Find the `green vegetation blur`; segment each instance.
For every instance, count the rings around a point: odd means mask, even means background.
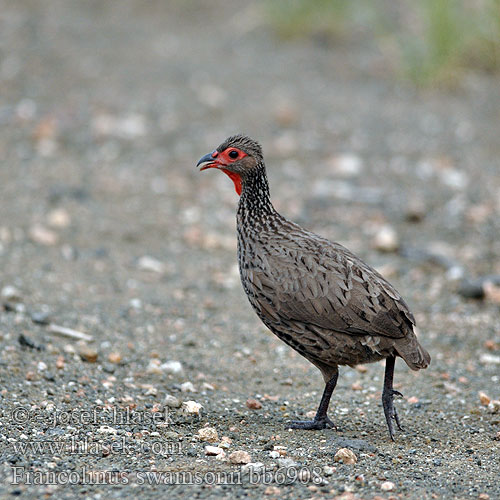
[[[395,73],[419,86],[446,85],[457,84],[467,71],[499,72],[500,66],[500,0],[403,0],[399,1],[347,0],[276,0],[263,3],[266,18],[281,38],[313,37],[326,43],[374,43],[379,50],[391,60]]]

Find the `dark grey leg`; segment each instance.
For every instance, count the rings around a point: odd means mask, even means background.
[[[338,369],[337,369],[331,379],[327,382],[316,414],[314,420],[308,421],[292,421],[288,427],[293,429],[316,430],[320,430],[328,427],[333,428],[335,427],[333,423],[327,415],[328,406],[333,392],[336,386],[338,377]]]
[[[399,429],[402,430],[400,423],[399,418],[393,403],[394,395],[403,397],[401,393],[393,389],[393,380],[395,361],[395,357],[391,356],[386,359],[386,363],[382,398],[382,402],[390,436],[394,442],[394,426],[393,421],[394,419]]]

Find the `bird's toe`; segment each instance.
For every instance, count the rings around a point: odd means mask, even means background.
[[[329,417],[325,416],[326,417],[312,420],[301,421],[299,420],[289,422],[288,428],[294,429],[311,430],[320,430],[328,428],[336,429],[336,427]]]

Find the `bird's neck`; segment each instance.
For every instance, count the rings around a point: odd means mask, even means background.
[[[246,218],[247,215],[251,218],[255,218],[259,215],[266,215],[272,213],[276,213],[270,199],[269,186],[264,164],[262,163],[250,173],[245,176],[242,183],[242,191],[238,208],[238,217]]]

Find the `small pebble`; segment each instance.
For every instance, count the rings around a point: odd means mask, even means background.
[[[98,432],[106,434],[117,434],[117,429],[114,428],[108,425],[103,425],[98,428]]]
[[[198,436],[201,441],[204,441],[212,443],[219,441],[219,439],[218,434],[216,429],[212,427],[205,427],[198,430]]]
[[[488,340],[484,342],[484,347],[489,350],[494,351],[498,350],[500,348],[498,344],[494,341],[492,340]]]
[[[480,362],[484,364],[500,364],[500,356],[490,354],[486,353],[484,353],[480,355]]]
[[[397,234],[395,230],[391,226],[385,225],[378,230],[373,239],[373,244],[374,248],[380,251],[385,252],[395,252],[399,247],[399,242]]]
[[[241,471],[243,475],[244,474],[253,471],[253,472],[257,472],[263,469],[265,469],[265,467],[264,463],[260,462],[251,462],[247,464],[246,464],[241,467]]]
[[[484,294],[485,298],[490,302],[496,304],[500,304],[500,286],[491,282],[488,281],[483,284]]]
[[[98,352],[90,346],[84,345],[79,348],[78,353],[82,360],[90,363],[94,363],[97,361],[98,357]]]
[[[323,474],[326,476],[331,476],[336,471],[336,467],[328,466],[324,466],[323,469]]]
[[[281,467],[285,468],[296,467],[298,466],[297,462],[295,461],[291,458],[280,458],[276,461],[278,462],[278,466]]]
[[[491,399],[487,394],[483,392],[479,392],[479,399],[482,405],[486,406],[490,403]]]
[[[380,487],[383,491],[392,491],[395,489],[395,485],[393,482],[389,481],[386,481],[382,483]]]
[[[164,435],[165,439],[170,440],[179,440],[179,434],[175,432],[171,431],[168,431],[164,433]]]
[[[407,221],[415,223],[420,222],[425,218],[426,212],[426,208],[423,200],[415,198],[409,201],[406,210],[405,217]]]
[[[26,347],[31,349],[42,350],[44,349],[44,346],[36,344],[32,339],[23,334],[19,334],[18,341],[21,346]]]
[[[493,413],[499,413],[500,411],[500,400],[491,400],[489,404],[488,405],[488,409]]]
[[[47,216],[47,221],[48,225],[54,228],[64,228],[69,226],[71,222],[71,218],[66,210],[62,208],[58,208],[51,211]]]
[[[102,367],[103,371],[107,373],[112,374],[116,371],[116,368],[113,364],[109,363],[105,362],[107,363],[103,363]]]
[[[165,265],[160,261],[150,256],[142,256],[138,261],[137,265],[140,270],[154,272],[162,275],[165,271]]]
[[[182,372],[183,368],[181,362],[173,360],[169,360],[164,363],[163,362],[160,366],[161,371],[168,373],[177,374]]]
[[[247,464],[251,462],[251,457],[249,453],[243,450],[236,450],[229,455],[229,461],[233,464]]]
[[[45,246],[52,246],[57,244],[59,239],[58,235],[53,231],[39,224],[36,224],[30,228],[29,233],[30,238],[36,243]]]
[[[50,314],[46,312],[32,312],[30,316],[32,321],[37,324],[46,325],[50,323]]]
[[[227,448],[232,444],[232,440],[227,436],[223,436],[221,439],[220,447]]]
[[[167,394],[165,397],[165,402],[164,400],[165,406],[166,406],[170,408],[180,408],[182,404],[182,401],[176,397],[172,395]]]
[[[197,391],[192,383],[193,382],[188,381],[183,383],[180,386],[182,392],[189,392],[193,393]]]
[[[250,398],[246,400],[246,406],[250,409],[255,409],[253,410],[261,409],[262,407],[262,403],[256,399]]]
[[[210,456],[215,456],[224,453],[224,451],[222,448],[214,446],[208,445],[206,446],[205,447],[205,455]]]
[[[160,360],[153,358],[152,360],[151,358],[146,369],[146,372],[152,374],[161,374],[162,372],[161,368],[160,367]]]
[[[66,353],[71,354],[75,354],[76,352],[75,346],[71,344],[65,344],[63,347],[63,351]]]
[[[151,395],[156,396],[158,392],[157,388],[152,386],[146,389],[145,395]]]
[[[2,288],[1,293],[1,298],[7,301],[14,302],[18,302],[22,300],[22,298],[21,294],[19,290],[13,286],[11,286],[7,285]]]
[[[111,352],[108,357],[109,362],[116,364],[120,363],[122,359],[122,355],[118,352]]]
[[[360,157],[353,153],[345,153],[333,157],[328,160],[328,164],[333,174],[343,177],[353,177],[357,176],[362,172],[363,168],[363,163]]]
[[[346,448],[340,448],[336,453],[334,457],[335,462],[340,462],[346,464],[355,464],[357,461],[357,456],[350,449]]]
[[[197,415],[201,412],[200,411],[203,406],[201,404],[191,400],[182,403],[182,409],[184,413],[189,414],[193,414]]]

